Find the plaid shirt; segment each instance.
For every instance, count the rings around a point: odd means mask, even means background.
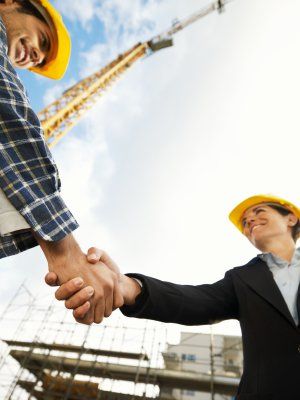
[[[1,137],[0,144],[0,186],[11,203],[22,215],[35,233],[47,241],[57,241],[63,238],[79,226],[61,197],[60,192],[60,182],[57,169],[50,152],[45,142],[39,120],[31,108],[25,89],[11,64],[7,55],[7,40],[5,26],[0,18],[0,133]],[[37,245],[37,243],[31,231],[0,236],[0,258],[16,254]]]

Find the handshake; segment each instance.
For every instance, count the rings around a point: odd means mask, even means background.
[[[105,252],[94,247],[90,248],[87,254],[84,254],[72,236],[58,244],[40,241],[40,245],[46,256],[48,263],[49,271],[45,278],[46,283],[51,286],[59,286],[55,294],[56,300],[64,300],[67,309],[72,309],[74,318],[77,322],[85,324],[100,323],[104,317],[109,317],[114,310],[125,305],[130,305],[134,304],[136,296],[141,292],[141,287],[137,281],[120,273],[118,266]]]

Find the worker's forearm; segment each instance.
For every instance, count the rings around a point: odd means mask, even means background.
[[[61,268],[69,262],[72,257],[73,259],[77,256],[84,257],[84,256],[80,248],[73,235],[69,234],[63,239],[59,241],[46,241],[37,235],[35,235],[37,241],[43,251],[48,263],[49,271],[55,270],[61,266]]]
[[[121,274],[120,280],[121,290],[124,300],[124,304],[127,305],[133,305],[135,302],[136,298],[141,292],[141,287],[137,281],[136,280],[126,276],[126,275]]]

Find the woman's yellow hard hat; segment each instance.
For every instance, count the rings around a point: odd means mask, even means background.
[[[66,71],[69,63],[71,52],[71,39],[67,29],[64,24],[62,17],[58,11],[54,8],[48,0],[29,0],[32,5],[35,6],[40,13],[45,19],[56,39],[56,43],[54,43],[54,48],[51,52],[50,58],[43,67],[32,67],[30,70],[46,77],[54,79],[58,79],[62,78]]]
[[[230,212],[229,217],[230,221],[243,233],[242,218],[246,210],[255,205],[263,203],[270,203],[277,204],[289,210],[294,214],[300,219],[300,210],[297,206],[290,202],[282,198],[276,196],[270,195],[258,194],[260,195],[255,195],[246,199],[240,203]]]

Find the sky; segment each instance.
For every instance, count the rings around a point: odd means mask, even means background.
[[[63,197],[80,224],[76,237],[84,250],[94,245],[106,250],[119,265],[122,272],[137,272],[181,284],[212,283],[222,278],[227,270],[245,263],[256,255],[257,251],[228,220],[228,212],[244,198],[257,193],[274,193],[300,204],[298,179],[300,64],[299,48],[300,28],[298,21],[300,3],[295,0],[235,0],[227,6],[224,14],[213,13],[174,37],[174,46],[144,59],[127,72],[72,131],[52,150],[61,175]],[[187,0],[180,2],[169,0],[86,0],[84,8],[79,0],[53,1],[62,13],[73,39],[73,53],[69,70],[63,80],[55,82],[22,71],[20,75],[28,90],[33,108],[37,112],[56,98],[67,88],[100,68],[137,42],[148,39],[169,27],[175,18],[183,18],[207,5],[209,0]],[[0,306],[4,307],[18,286],[26,279],[28,286],[42,295],[54,292],[42,282],[47,268],[41,250],[37,249],[0,261]],[[240,334],[239,325],[235,320],[214,325],[214,333]],[[189,328],[172,326],[174,332],[181,330],[208,332],[208,327]]]

